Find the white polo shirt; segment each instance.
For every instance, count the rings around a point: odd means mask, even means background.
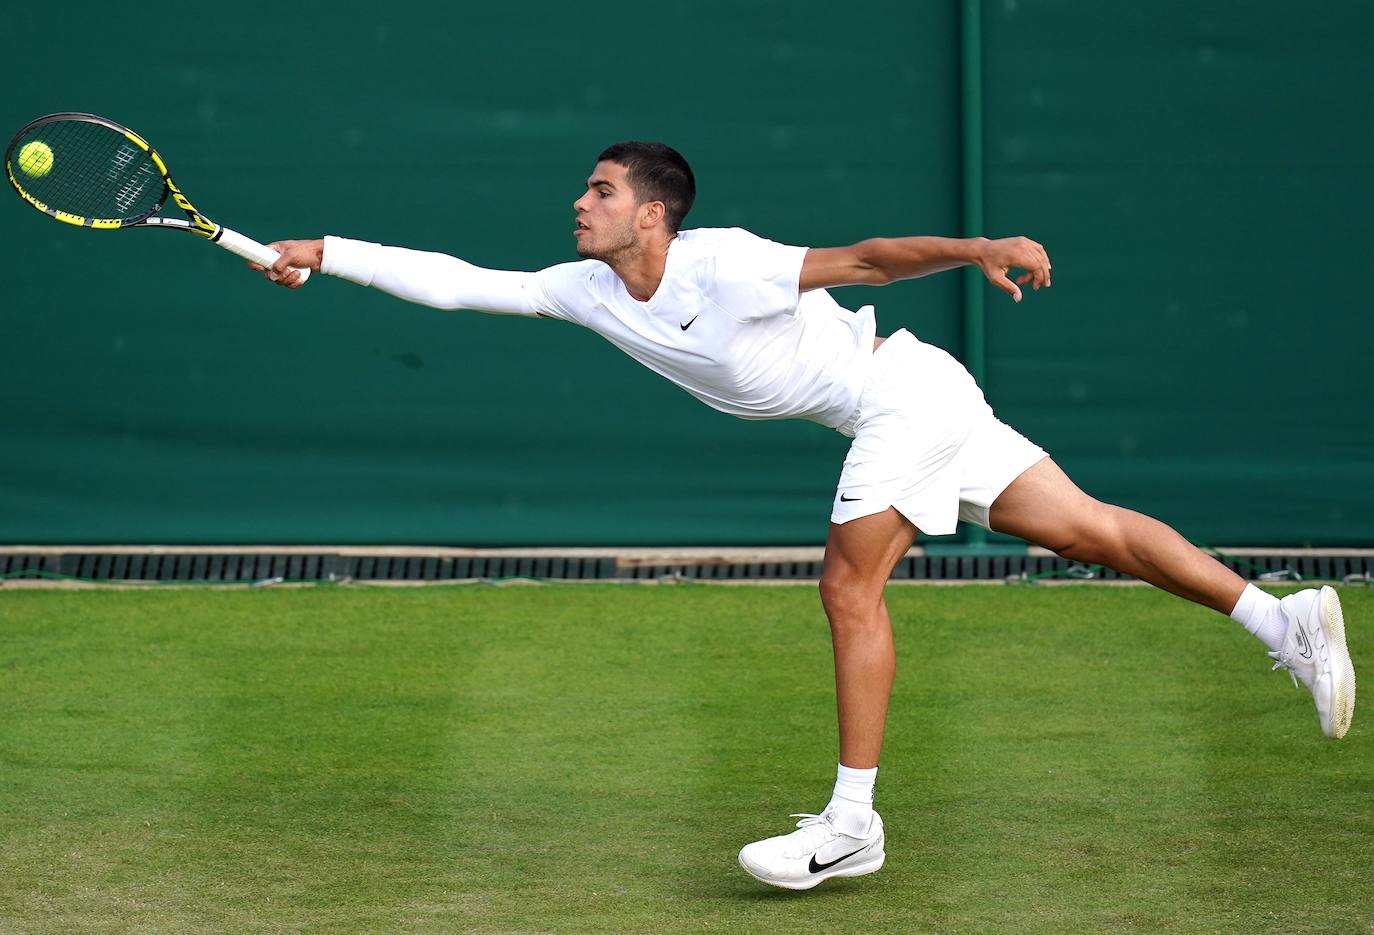
[[[823,289],[800,294],[797,284],[806,248],[778,244],[737,228],[682,231],[670,245],[663,278],[655,294],[645,303],[634,299],[611,268],[597,259],[563,264],[532,273],[485,270],[448,256],[326,236],[322,271],[426,305],[565,319],[593,330],[638,361],[717,410],[746,419],[801,418],[849,433],[868,369],[876,326],[871,305],[853,313],[839,306]]]

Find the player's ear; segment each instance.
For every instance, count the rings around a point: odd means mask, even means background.
[[[641,206],[641,224],[646,228],[651,228],[662,222],[665,216],[666,210],[664,203],[660,201],[650,201]]]

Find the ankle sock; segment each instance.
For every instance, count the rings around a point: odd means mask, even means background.
[[[1258,638],[1272,650],[1279,650],[1287,633],[1288,621],[1281,608],[1279,599],[1261,590],[1252,584],[1247,584],[1230,616],[1250,633]]]
[[[863,837],[867,832],[872,820],[874,791],[877,767],[866,769],[854,769],[838,764],[837,778],[831,800],[824,811],[833,813],[832,822],[839,831],[855,837]]]

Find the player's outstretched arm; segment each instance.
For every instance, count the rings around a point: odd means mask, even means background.
[[[975,238],[965,239],[920,236],[900,238],[873,238],[845,247],[809,249],[803,261],[799,287],[802,291],[846,285],[881,285],[900,280],[915,278],[967,265],[978,265],[990,282],[1019,302],[1023,298],[1019,285],[1032,284],[1035,289],[1051,285],[1049,256],[1042,245],[1025,237],[999,239]],[[1014,269],[1025,270],[1013,281],[1008,274]]]
[[[408,249],[330,236],[320,240],[285,240],[271,245],[282,257],[269,268],[250,263],[250,268],[263,273],[271,281],[292,289],[300,287],[300,276],[289,267],[303,267],[350,280],[361,285],[374,287],[407,301],[441,309],[466,309],[503,314],[535,316],[543,311],[533,273],[485,269],[446,254]]]

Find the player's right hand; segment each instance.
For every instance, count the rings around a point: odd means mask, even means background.
[[[282,255],[270,268],[254,263],[249,262],[249,269],[263,273],[267,279],[292,289],[301,287],[302,279],[296,269],[305,268],[318,274],[322,262],[323,250],[323,240],[290,240],[274,242],[266,246]]]

